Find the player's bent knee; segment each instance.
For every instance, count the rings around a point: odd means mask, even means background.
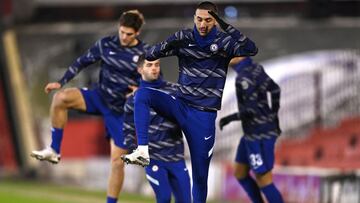
[[[75,88],[69,88],[67,89],[61,90],[56,93],[55,94],[53,100],[53,104],[54,102],[55,106],[69,108],[80,108],[81,110],[82,102],[82,95],[79,89]]]
[[[237,170],[235,170],[233,174],[235,178],[241,180],[239,179],[243,179],[248,176],[248,173],[243,171]]]
[[[53,102],[56,106],[60,106],[65,105],[68,98],[67,99],[67,94],[63,91],[59,91],[57,92],[56,92],[53,98]]]
[[[270,171],[260,174],[256,174],[256,179],[259,185],[259,186],[263,187],[261,186],[265,186],[272,183],[273,179],[272,181],[272,171]]]
[[[123,170],[124,166],[124,162],[122,161],[120,157],[116,157],[118,158],[112,158],[111,161],[112,170]]]
[[[236,179],[241,179],[246,178],[249,174],[249,167],[247,165],[238,163],[235,163],[234,167],[234,171],[233,174]]]

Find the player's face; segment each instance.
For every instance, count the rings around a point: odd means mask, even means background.
[[[210,10],[198,9],[197,9],[194,16],[194,22],[196,26],[196,28],[200,34],[202,36],[206,36],[215,25],[216,23],[215,19],[207,12]]]
[[[132,46],[136,45],[137,41],[137,38],[136,38],[139,34],[139,32],[136,32],[134,28],[124,26],[120,26],[118,32],[119,37],[120,41],[120,44],[123,46]]]
[[[160,59],[153,61],[147,61],[146,59],[143,65],[139,70],[140,74],[142,75],[142,79],[145,81],[153,81],[158,79],[160,75]]]

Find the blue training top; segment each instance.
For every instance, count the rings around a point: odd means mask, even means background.
[[[270,138],[272,136],[278,136],[280,133],[280,129],[278,125],[278,113],[280,106],[280,86],[272,80],[266,73],[261,65],[252,62],[252,61],[249,57],[234,66],[237,73],[236,82],[236,90],[239,112],[239,118],[241,117],[245,138],[250,140],[266,138]],[[269,101],[267,94],[271,93],[271,104]]]
[[[221,107],[221,102],[229,61],[236,56],[245,56],[254,55],[258,52],[254,43],[235,28],[229,25],[225,33],[217,30],[215,26],[208,35],[204,37],[199,34],[196,28],[181,30],[172,35],[165,41],[159,43],[149,49],[146,53],[146,59],[151,61],[163,57],[175,55],[179,58],[179,72],[177,97],[185,101],[186,103],[199,109],[212,110],[219,110]],[[181,47],[168,50],[167,44],[175,40],[180,40],[183,42]]]
[[[138,81],[140,77],[139,73],[137,71],[137,67],[136,63],[140,54],[145,54],[145,49],[149,47],[148,45],[140,41],[136,46],[128,47],[121,46],[120,41],[118,36],[108,36],[99,40],[84,54],[78,58],[76,60],[68,69],[59,81],[62,86],[68,82],[78,74],[83,69],[96,62],[100,61],[100,67],[101,67],[98,84],[96,88],[110,109],[111,109],[119,113],[123,113],[123,107],[126,100],[125,95],[130,92],[128,85],[138,85]]]
[[[159,115],[152,109],[150,109],[150,126],[148,130],[149,138],[149,153],[151,159],[169,162],[170,161],[178,161],[184,159],[184,146],[182,133],[180,127],[177,123],[171,121]],[[126,102],[125,107],[125,111],[123,129],[124,134],[125,138],[125,144],[129,150],[134,150],[137,146],[135,127],[134,120],[134,96],[130,96]],[[169,82],[164,81],[160,78],[158,81],[152,82],[141,81],[140,87],[148,87],[155,88],[170,95],[174,95],[177,89],[177,85]]]

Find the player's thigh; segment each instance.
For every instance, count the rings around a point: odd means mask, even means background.
[[[273,168],[275,160],[275,145],[277,138],[278,137],[272,137],[269,139],[264,139],[262,142],[262,148],[261,146],[262,154],[263,158],[264,156],[265,164],[266,164],[268,169],[270,170]]]
[[[135,102],[135,110],[138,105],[146,103],[158,113],[163,116],[171,120],[176,120],[179,115],[179,107],[176,98],[167,93],[157,89],[147,88],[141,88],[137,90],[135,99],[134,104]]]
[[[242,137],[238,145],[235,158],[234,171],[234,175],[237,179],[241,179],[246,177],[248,174],[250,169],[249,164],[248,154],[246,149],[246,145],[244,137]]]
[[[212,112],[200,111],[193,108],[189,108],[187,115],[186,122],[182,129],[187,139],[191,158],[193,182],[199,185],[207,185],[207,180],[210,162],[213,154],[215,139],[215,126],[216,112]]]
[[[84,98],[81,92],[78,88],[67,88],[57,92],[54,97],[55,101],[56,102],[60,102],[68,108],[70,108],[84,111],[86,110],[86,106]]]
[[[171,190],[170,183],[169,183],[167,171],[161,166],[152,162],[150,165],[145,168],[146,173],[146,177],[155,193],[157,201],[157,203],[170,203],[171,197]]]
[[[204,159],[209,159],[212,155],[214,145],[215,141],[215,126],[216,112],[201,111],[193,108],[189,108],[186,119],[185,124],[182,128],[188,142],[192,160],[194,158]]]
[[[180,161],[175,163],[170,166],[168,170],[169,172],[169,179],[172,190],[175,198],[175,202],[178,203],[190,203],[191,201],[191,190],[190,177],[184,161]]]

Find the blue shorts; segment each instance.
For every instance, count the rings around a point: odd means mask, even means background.
[[[127,149],[126,145],[125,145],[123,133],[122,129],[123,125],[123,114],[120,114],[108,108],[105,102],[101,97],[97,90],[89,90],[85,88],[80,89],[80,90],[82,94],[85,101],[86,107],[86,112],[92,114],[102,115],[105,125],[107,133],[107,138],[112,138],[114,141],[115,145],[121,148],[126,149]]]
[[[158,161],[151,158],[150,165],[145,168],[146,172],[146,176],[155,193],[157,203],[171,203],[171,194],[173,194],[175,198],[175,203],[191,203],[191,192],[190,179],[188,171],[185,164],[184,160],[173,162]]]
[[[276,140],[276,137],[272,137],[271,139],[265,139],[252,141],[244,139],[244,137],[242,137],[238,146],[235,161],[239,163],[245,164],[250,166],[253,171],[258,174],[263,174],[273,169],[275,156],[274,153],[274,148]]]

